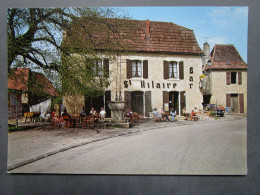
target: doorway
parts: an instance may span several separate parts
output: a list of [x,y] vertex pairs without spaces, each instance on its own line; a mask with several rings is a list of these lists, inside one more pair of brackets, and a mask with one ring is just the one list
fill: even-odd
[[131,104],[132,110],[133,112],[137,112],[139,114],[144,114],[144,92],[140,91],[135,91],[131,93]]
[[94,98],[91,98],[87,96],[85,96],[85,110],[87,114],[89,114],[92,107],[94,107],[97,112],[99,113],[101,109],[101,107],[105,107],[104,108],[106,112],[106,117],[109,118],[111,117],[111,111],[108,106],[108,101],[111,101],[111,91],[105,91],[105,94],[99,96]]
[[179,92],[169,92],[169,108],[174,108],[174,111],[175,109],[178,116],[179,114]]
[[209,104],[210,104],[211,95],[203,95],[203,107],[204,109],[206,105]]
[[238,94],[231,94],[231,107],[233,112],[235,113],[239,113]]

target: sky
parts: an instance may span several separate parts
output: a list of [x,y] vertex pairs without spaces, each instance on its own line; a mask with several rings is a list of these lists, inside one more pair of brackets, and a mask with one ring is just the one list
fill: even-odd
[[240,7],[174,7],[170,7],[120,7],[121,12],[126,15],[132,19],[139,20],[145,20],[167,22],[171,22],[176,24],[190,29],[194,31],[196,38],[201,49],[203,49],[203,44],[207,41],[210,45],[211,51],[215,44],[233,44],[236,48],[245,62],[247,63],[247,54],[248,20],[248,6]]

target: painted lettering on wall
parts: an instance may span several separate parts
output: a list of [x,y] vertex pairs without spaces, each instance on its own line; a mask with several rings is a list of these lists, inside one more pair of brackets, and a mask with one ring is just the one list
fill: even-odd
[[124,81],[124,88],[128,88],[128,81]]
[[[144,81],[140,81],[140,87],[143,88],[151,88],[149,87],[160,89],[162,86],[162,88],[166,88],[167,87],[169,89],[171,87],[175,89],[177,85],[176,83],[170,84],[172,83],[157,83],[153,81],[151,83],[147,82],[147,83]],[[131,80],[126,80],[122,83],[124,84],[124,88],[128,88],[129,86],[130,84],[131,86]]]
[[193,67],[190,67],[190,74],[193,74]]
[[[190,75],[189,80],[191,83],[188,85],[190,85],[190,89],[192,89],[193,83],[193,76],[191,76]],[[190,67],[190,74],[193,74],[193,67]]]

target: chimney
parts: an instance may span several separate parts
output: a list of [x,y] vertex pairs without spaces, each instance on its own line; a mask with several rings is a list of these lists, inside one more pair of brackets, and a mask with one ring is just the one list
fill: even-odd
[[149,37],[150,37],[150,32],[149,28],[150,28],[149,24],[149,20],[146,20],[146,36]]

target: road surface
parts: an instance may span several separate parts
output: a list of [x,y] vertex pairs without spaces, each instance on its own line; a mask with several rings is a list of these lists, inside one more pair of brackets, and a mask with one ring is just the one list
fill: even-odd
[[246,117],[245,119],[230,121],[219,121],[208,123],[197,123],[195,122],[191,125],[186,125],[154,129],[149,130],[112,138],[92,143],[62,152],[56,154],[15,169],[10,173],[46,173],[69,174],[121,174],[176,175],[246,175],[247,171],[247,145],[246,126],[247,128]]

